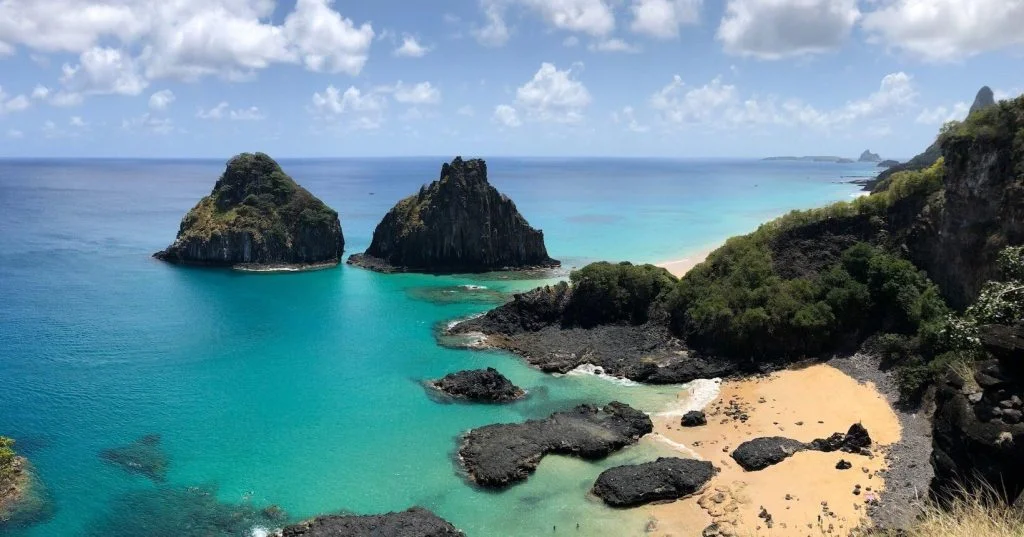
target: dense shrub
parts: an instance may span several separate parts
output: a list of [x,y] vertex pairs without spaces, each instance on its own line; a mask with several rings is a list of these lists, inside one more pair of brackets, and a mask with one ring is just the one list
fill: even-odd
[[0,436],[0,476],[2,476],[8,471],[9,471],[16,455],[13,449],[14,440],[9,438]]
[[1024,321],[1024,247],[1008,247],[1001,252],[998,259],[998,264],[1002,279],[985,283],[976,302],[968,308],[967,315],[976,322],[980,324],[1012,324],[1017,322]]
[[676,283],[676,279],[665,269],[651,265],[633,265],[627,262],[616,264],[601,262],[588,265],[571,273],[570,279],[574,289],[566,313],[569,323],[585,327],[618,322],[641,324],[647,321],[652,306],[660,305],[666,295]]

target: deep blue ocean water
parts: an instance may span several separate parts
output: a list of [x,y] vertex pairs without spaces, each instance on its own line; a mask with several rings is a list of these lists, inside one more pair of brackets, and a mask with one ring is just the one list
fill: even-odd
[[[655,456],[658,447],[643,444],[596,464],[550,456],[528,482],[501,493],[480,492],[465,484],[452,459],[459,433],[487,423],[521,421],[585,402],[625,401],[654,412],[674,402],[680,387],[626,387],[590,375],[555,377],[543,374],[502,353],[446,349],[435,344],[436,325],[492,306],[458,285],[475,284],[506,293],[540,284],[498,276],[382,275],[348,267],[301,274],[265,275],[168,266],[149,257],[172,241],[183,214],[210,190],[225,165],[223,161],[0,160],[0,434],[14,437],[45,483],[54,511],[45,523],[0,532],[18,536],[260,535],[265,524],[258,510],[277,504],[294,520],[328,512],[380,512],[420,505],[431,508],[473,536],[550,534],[552,525],[568,529],[578,521],[587,535],[639,535],[645,522],[638,514],[606,509],[585,495],[597,474],[608,466]],[[497,158],[487,161],[492,183],[513,199],[531,224],[544,230],[550,255],[574,267],[596,259],[654,262],[683,258],[787,211],[850,198],[858,188],[840,181],[877,172],[870,164],[696,160],[528,159]],[[441,158],[280,161],[297,181],[340,212],[349,254],[365,249],[376,224],[392,204],[438,176]],[[456,370],[493,365],[532,393],[527,400],[508,406],[444,405],[428,397],[419,382]],[[171,461],[166,480],[158,484],[103,461],[99,452],[156,433]]]

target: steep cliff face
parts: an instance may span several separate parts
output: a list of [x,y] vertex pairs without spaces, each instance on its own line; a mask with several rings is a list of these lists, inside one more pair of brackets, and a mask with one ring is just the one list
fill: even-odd
[[255,265],[262,266],[331,264],[339,262],[345,244],[338,214],[295,182],[273,159],[262,153],[245,153],[232,158],[209,196],[202,199],[183,219],[175,242],[165,250],[156,253],[153,257],[174,263],[220,266]]
[[463,160],[458,157],[449,164],[443,164],[440,178],[393,207],[376,228],[371,245],[364,254],[350,256],[349,263],[384,272],[404,271],[437,273],[469,272],[558,266],[559,262],[548,257],[542,231],[530,227],[513,202],[488,183],[486,163],[482,160]]
[[1024,98],[1017,98],[973,114],[965,123],[941,137],[940,143],[945,162],[944,193],[940,202],[929,207],[931,213],[922,215],[922,223],[930,229],[909,243],[913,260],[926,270],[953,306],[964,307],[976,298],[983,283],[995,277],[996,257],[1005,246],[1024,243]]

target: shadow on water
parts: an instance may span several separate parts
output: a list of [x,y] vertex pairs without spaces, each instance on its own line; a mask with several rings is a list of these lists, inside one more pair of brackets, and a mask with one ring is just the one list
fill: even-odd
[[161,439],[160,434],[151,434],[142,437],[128,445],[104,450],[100,454],[100,458],[110,463],[118,466],[129,473],[138,474],[149,478],[156,482],[161,482],[165,480],[169,464],[169,458],[160,445]]

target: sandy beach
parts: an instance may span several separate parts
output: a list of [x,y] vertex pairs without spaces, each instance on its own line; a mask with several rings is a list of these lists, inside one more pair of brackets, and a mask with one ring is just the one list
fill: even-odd
[[695,266],[703,261],[716,249],[721,245],[715,245],[694,252],[681,259],[661,262],[655,265],[667,269],[673,275],[679,279]]
[[[867,503],[876,501],[885,484],[881,474],[886,464],[885,449],[901,439],[900,421],[885,398],[869,383],[863,384],[832,366],[822,364],[744,380],[723,382],[719,396],[706,408],[708,423],[702,427],[682,428],[677,416],[654,416],[656,433],[675,443],[685,445],[701,458],[712,462],[721,471],[700,494],[671,503],[645,507],[650,517],[649,535],[680,537],[698,535],[713,522],[723,530],[722,535],[751,536],[847,536],[851,529],[867,521]],[[741,442],[761,436],[784,436],[807,442],[847,430],[854,422],[864,424],[874,441],[872,457],[842,453],[801,452],[763,471],[745,472],[729,455]],[[841,458],[851,463],[853,468],[841,471],[835,467]],[[771,514],[771,528],[766,522],[765,513]],[[859,494],[853,493],[860,484]]]

